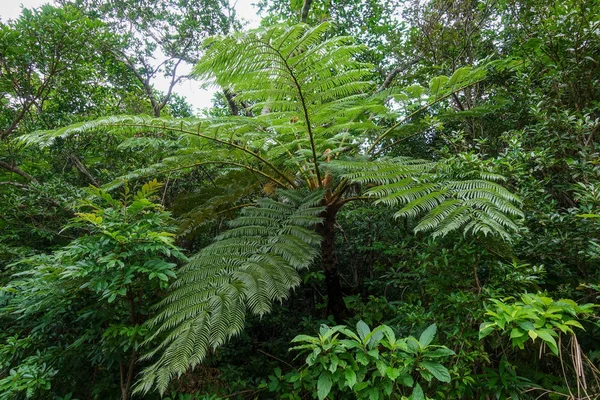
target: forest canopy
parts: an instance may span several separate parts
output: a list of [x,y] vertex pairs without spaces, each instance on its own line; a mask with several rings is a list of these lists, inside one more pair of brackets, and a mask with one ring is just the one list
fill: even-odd
[[[597,399],[600,395],[600,171],[598,167],[600,138],[600,4],[592,0],[413,1],[355,0],[259,0],[255,6],[262,22],[251,30],[229,1],[58,0],[0,23],[0,399],[311,399]],[[212,107],[197,111],[177,90],[181,82],[213,89]]]

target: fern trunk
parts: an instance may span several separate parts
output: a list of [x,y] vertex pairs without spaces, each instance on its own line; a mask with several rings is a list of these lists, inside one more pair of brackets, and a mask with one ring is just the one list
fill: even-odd
[[338,207],[334,205],[329,205],[322,214],[323,223],[318,230],[323,239],[321,245],[322,267],[324,271],[325,277],[326,292],[328,297],[327,310],[328,315],[332,315],[337,323],[341,323],[347,313],[347,309],[343,299],[343,295],[339,273],[337,267],[335,248],[335,230],[336,218]]

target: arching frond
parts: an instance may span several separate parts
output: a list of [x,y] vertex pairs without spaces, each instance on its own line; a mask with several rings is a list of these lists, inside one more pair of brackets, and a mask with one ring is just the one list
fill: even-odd
[[[195,69],[196,74],[236,93],[238,99],[253,104],[253,111],[257,114],[275,114],[276,119],[282,112],[293,125],[282,130],[306,141],[297,148],[303,161],[309,160],[311,173],[321,183],[320,170],[321,156],[327,148],[323,146],[323,141],[345,131],[370,129],[375,127],[365,112],[376,104],[365,101],[373,84],[363,79],[370,74],[370,65],[359,62],[356,56],[364,51],[363,47],[354,44],[350,38],[342,37],[325,38],[329,23],[324,23],[314,27],[303,24],[290,26],[278,25],[209,41],[205,55]],[[281,124],[270,125],[282,137]],[[309,149],[310,153],[303,153],[301,149]]]
[[284,299],[292,288],[301,283],[296,270],[308,267],[317,255],[320,236],[311,229],[320,222],[322,192],[316,191],[312,193],[281,191],[278,200],[263,198],[254,206],[243,209],[240,216],[229,223],[231,228],[216,239],[214,243],[202,250],[183,268],[169,295],[159,304],[160,312],[150,323],[156,329],[152,340],[158,338],[163,341],[148,357],[160,352],[158,360],[146,370],[137,388],[138,392],[147,392],[156,386],[162,393],[172,378],[195,366],[203,359],[209,350],[222,344],[228,339],[242,330],[246,311],[261,315],[270,311],[272,302]]
[[[118,187],[123,180],[147,176],[156,173],[167,172],[175,168],[179,169],[192,167],[201,164],[224,164],[252,170],[275,182],[279,187],[291,188],[295,186],[294,177],[267,155],[269,149],[275,145],[263,125],[251,118],[240,118],[186,119],[160,118],[145,116],[111,116],[50,131],[40,131],[21,136],[20,140],[28,144],[49,145],[56,139],[92,133],[101,130],[124,137],[131,136],[140,131],[150,131],[174,134],[172,150],[156,164],[135,171],[110,184],[107,188]],[[125,146],[131,145],[133,141],[127,140]]]
[[404,158],[388,158],[377,161],[337,161],[333,164],[344,171],[343,176],[363,185],[371,185],[365,194],[376,199],[376,203],[380,203],[393,207],[401,206],[394,217],[421,218],[416,226],[415,231],[432,231],[434,237],[443,236],[458,229],[471,234],[496,235],[507,241],[511,241],[512,237],[511,233],[518,231],[518,226],[512,219],[524,217],[522,213],[516,205],[520,204],[520,198],[495,182],[505,180],[502,176],[482,171],[457,171],[445,162],[434,162]]
[[372,82],[366,81],[362,77],[369,75],[371,66],[358,61],[355,56],[363,52],[365,48],[355,44],[351,38],[345,37],[325,38],[331,24],[323,23],[313,27],[304,24],[292,25],[278,25],[220,38],[209,39],[206,44],[207,51],[195,69],[197,76],[215,83],[222,87],[231,88],[239,100],[250,100],[259,114],[265,106],[270,106],[270,112],[297,110],[299,118],[304,119],[302,107],[307,107],[309,111],[334,100],[345,99],[355,95],[360,95],[364,98],[372,86]]

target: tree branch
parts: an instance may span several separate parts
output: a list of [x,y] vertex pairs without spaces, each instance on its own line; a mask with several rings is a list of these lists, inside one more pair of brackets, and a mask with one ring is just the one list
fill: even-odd
[[30,101],[24,104],[21,110],[7,129],[0,132],[0,140],[4,139],[14,131],[17,127],[20,122],[26,114],[29,109],[33,103],[34,102]]
[[302,23],[306,23],[310,8],[312,4],[313,0],[304,0],[304,3],[301,11],[301,15],[300,22]]
[[150,77],[146,77],[142,76],[128,56],[122,52],[119,52],[115,50],[110,50],[117,60],[125,65],[135,76],[141,84],[151,104],[152,109],[155,117],[160,117],[160,111],[159,104],[156,100],[154,96],[154,92],[152,87],[150,84]]
[[171,80],[168,91],[164,97],[163,101],[159,104],[160,110],[159,108],[159,113],[166,105],[172,94],[173,90],[173,89],[185,76],[181,75],[183,76],[176,77],[177,71],[177,69],[182,61],[183,60],[179,59],[173,68]]
[[383,83],[378,88],[375,93],[378,93],[388,88],[391,84],[397,75],[405,71],[409,68],[420,62],[423,57],[419,56],[404,65],[401,65],[393,69],[386,77]]
[[17,187],[25,190],[29,190],[31,188],[29,185],[23,184],[17,182],[7,181],[2,181],[1,183],[0,181],[0,185],[9,185]]
[[1,167],[9,171],[17,174],[21,176],[27,180],[34,183],[39,183],[34,177],[22,170],[16,166],[3,161],[0,161],[0,167]]
[[69,158],[77,170],[79,170],[82,174],[86,176],[93,186],[98,187],[100,186],[96,179],[93,177],[85,166],[74,154],[69,154]]

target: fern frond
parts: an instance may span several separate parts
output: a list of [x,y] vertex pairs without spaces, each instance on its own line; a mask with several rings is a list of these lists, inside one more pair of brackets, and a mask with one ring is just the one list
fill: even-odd
[[[517,232],[519,228],[512,218],[522,218],[523,214],[519,209],[520,199],[508,190],[494,181],[504,180],[500,175],[478,171],[456,171],[447,163],[438,163],[406,158],[388,158],[377,161],[370,162],[360,161],[337,161],[332,163],[335,167],[344,171],[343,176],[357,183],[372,185],[365,194],[376,199],[376,203],[380,203],[394,207],[399,205],[404,206],[395,213],[395,217],[422,218],[415,227],[415,231],[432,231],[434,237],[443,236],[458,229],[471,234],[496,235],[507,241],[512,239],[511,233]],[[480,179],[485,176],[491,180]]]
[[319,191],[309,194],[299,191],[280,191],[278,201],[266,198],[258,200],[254,206],[243,209],[240,216],[230,222],[231,229],[219,236],[213,244],[203,249],[182,269],[170,295],[159,304],[160,312],[149,324],[157,329],[152,339],[163,338],[158,348],[148,356],[153,356],[158,351],[163,352],[156,362],[146,370],[137,388],[137,392],[148,392],[155,386],[163,393],[172,378],[195,366],[203,359],[209,350],[220,345],[243,328],[245,311],[260,315],[270,311],[272,302],[284,299],[290,290],[301,282],[296,270],[308,267],[317,256],[320,236],[310,229],[321,222],[322,207],[318,206],[323,194]]

